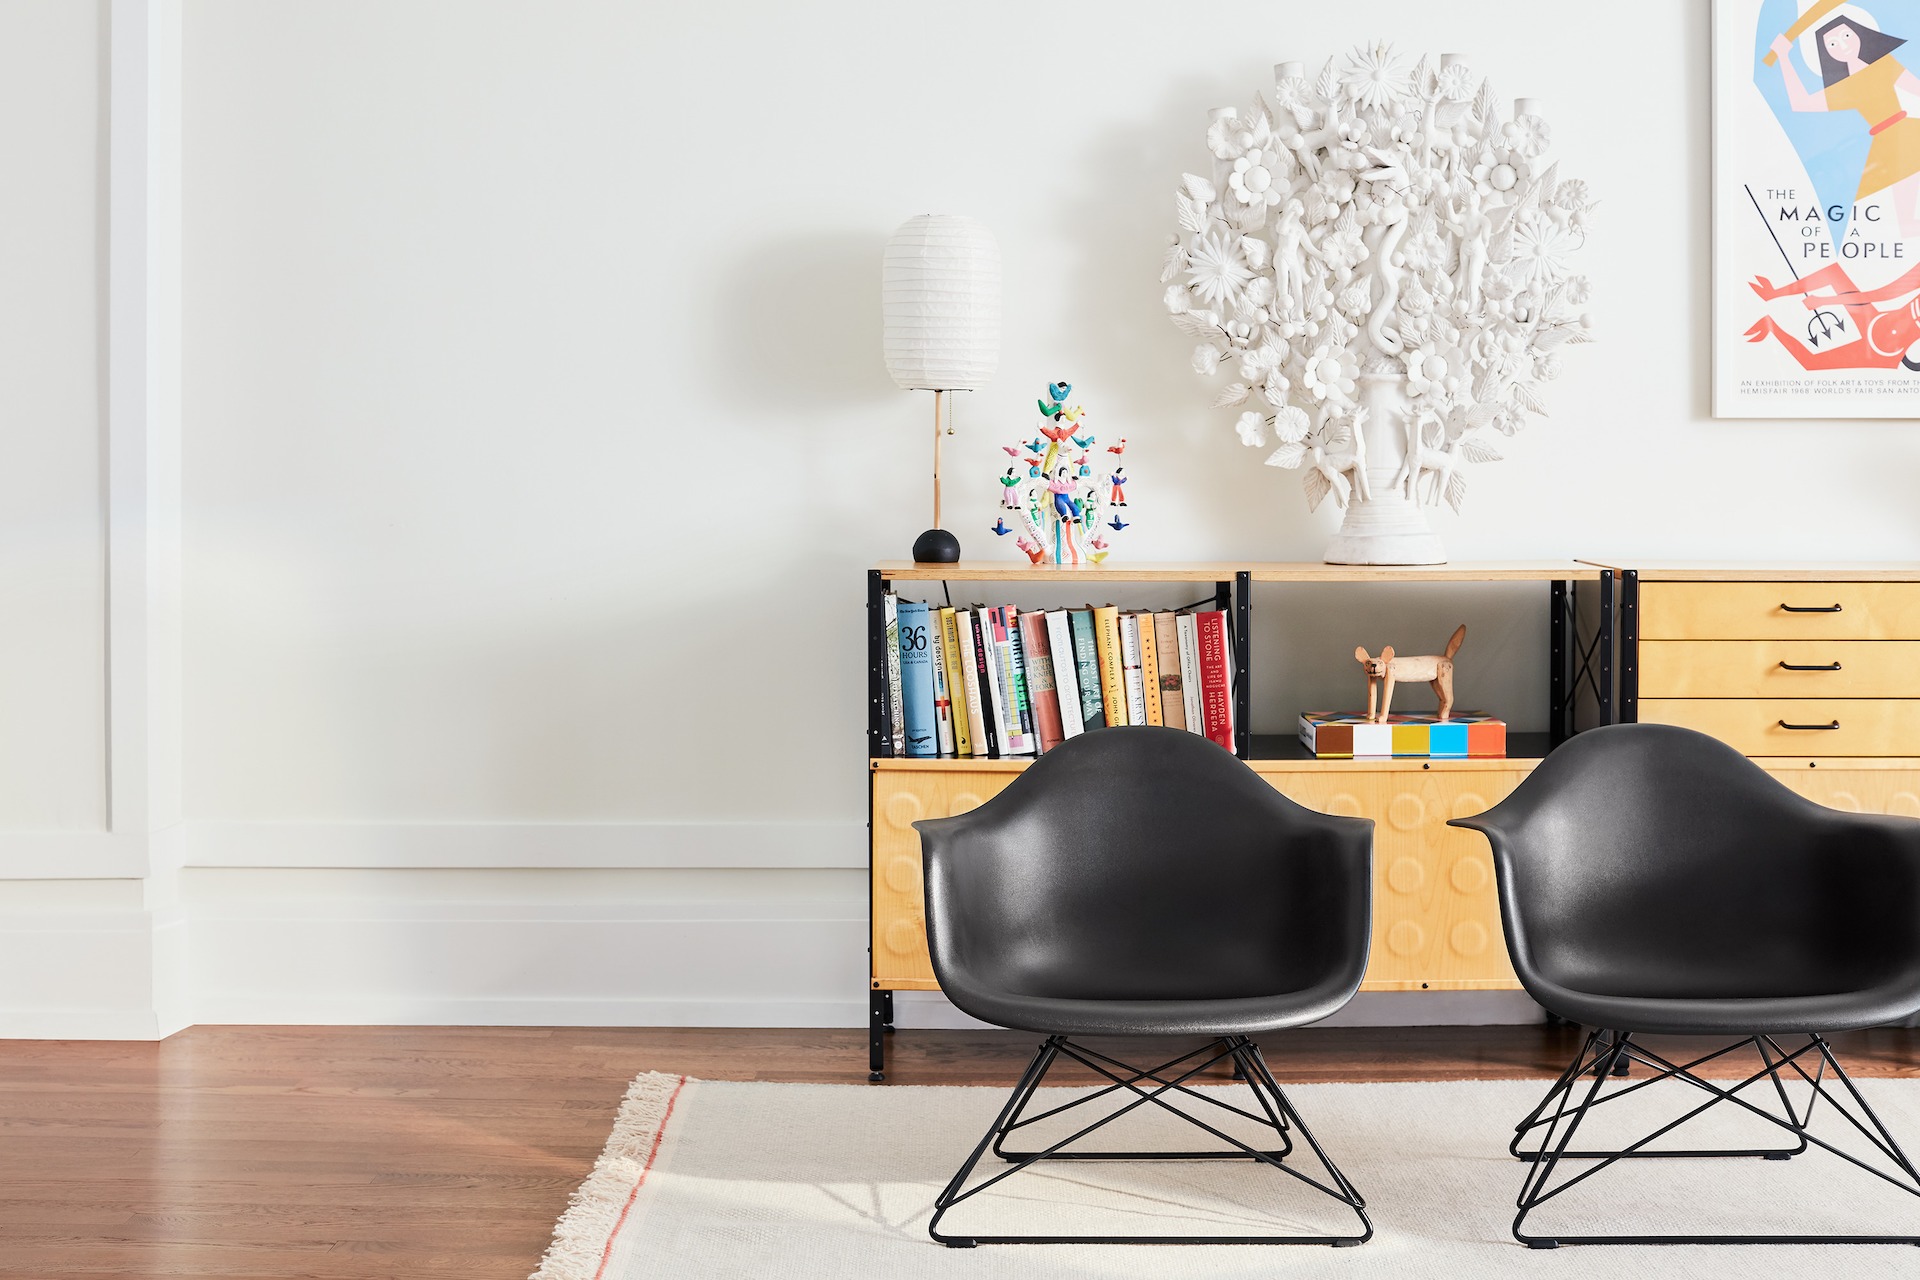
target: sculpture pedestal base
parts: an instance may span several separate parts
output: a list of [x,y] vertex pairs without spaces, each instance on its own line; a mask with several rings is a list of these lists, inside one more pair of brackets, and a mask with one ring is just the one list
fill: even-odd
[[1359,375],[1360,399],[1367,416],[1362,430],[1368,497],[1350,499],[1342,525],[1324,555],[1326,563],[1360,565],[1425,565],[1446,563],[1446,554],[1438,537],[1430,530],[1422,507],[1393,483],[1404,468],[1410,432],[1410,415],[1405,374],[1367,373]]
[[1441,539],[1429,529],[1423,511],[1397,490],[1387,486],[1391,473],[1376,481],[1375,496],[1367,500],[1350,502],[1341,527],[1328,546],[1324,557],[1325,563],[1357,565],[1426,565],[1447,563]]

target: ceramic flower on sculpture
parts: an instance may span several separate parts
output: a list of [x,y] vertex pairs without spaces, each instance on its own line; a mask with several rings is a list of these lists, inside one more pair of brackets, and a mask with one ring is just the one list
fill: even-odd
[[1585,314],[1591,283],[1572,269],[1595,205],[1586,183],[1561,176],[1547,157],[1552,130],[1529,101],[1508,115],[1488,84],[1456,57],[1406,63],[1385,42],[1371,42],[1311,73],[1298,64],[1281,64],[1272,89],[1246,107],[1214,110],[1206,134],[1211,173],[1185,175],[1177,196],[1179,231],[1161,272],[1172,321],[1196,344],[1194,368],[1231,384],[1215,393],[1214,407],[1236,410],[1235,432],[1245,446],[1269,449],[1267,464],[1301,471],[1309,502],[1370,500],[1366,438],[1389,420],[1370,410],[1362,382],[1386,376],[1401,381],[1406,394],[1399,485],[1414,503],[1461,505],[1466,489],[1463,464],[1498,459],[1486,436],[1510,433],[1545,408],[1539,388],[1561,372],[1560,346],[1591,341]]

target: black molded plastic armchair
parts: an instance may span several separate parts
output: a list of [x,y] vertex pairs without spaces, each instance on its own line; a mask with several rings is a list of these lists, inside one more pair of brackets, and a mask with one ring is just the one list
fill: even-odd
[[[1370,933],[1371,821],[1318,814],[1289,801],[1240,761],[1200,736],[1176,729],[1133,726],[1077,735],[1040,758],[991,802],[961,816],[917,822],[923,843],[928,936],[934,972],[954,1005],[982,1020],[1046,1036],[1005,1107],[938,1200],[929,1232],[944,1244],[1088,1242],[1090,1237],[943,1235],[939,1223],[949,1208],[1041,1159],[1250,1159],[1296,1177],[1354,1209],[1362,1233],[1348,1236],[1099,1237],[1100,1242],[1360,1243],[1372,1235],[1359,1195],[1318,1146],[1273,1078],[1252,1036],[1323,1019],[1350,1000],[1364,975]],[[1194,1152],[1098,1152],[1070,1149],[1080,1138],[1143,1105],[1158,1105],[1205,1130],[1225,1146]],[[1004,1140],[1040,1119],[1117,1092],[1133,1094],[1124,1108],[1037,1152],[1008,1153]],[[1074,1039],[1093,1035],[1204,1036],[1207,1045],[1145,1071],[1131,1067]],[[1112,1082],[1093,1096],[1023,1119],[1023,1113],[1050,1067],[1064,1056]],[[1259,1150],[1173,1105],[1176,1100],[1223,1108],[1278,1134],[1279,1150]],[[1192,1077],[1226,1060],[1253,1091],[1258,1112],[1228,1105],[1187,1086]],[[1286,1164],[1296,1129],[1327,1173],[1324,1182]],[[962,1187],[988,1148],[1014,1165],[968,1191]]]
[[[1920,1011],[1920,821],[1831,810],[1803,798],[1717,738],[1669,725],[1622,725],[1589,730],[1559,747],[1500,806],[1451,824],[1482,831],[1491,842],[1508,951],[1523,986],[1549,1012],[1593,1029],[1565,1072],[1517,1129],[1510,1151],[1533,1163],[1519,1199],[1513,1234],[1533,1247],[1593,1243],[1920,1243],[1920,1236],[1528,1236],[1522,1225],[1536,1207],[1620,1158],[1662,1156],[1791,1158],[1816,1144],[1920,1196],[1920,1174],[1844,1073],[1824,1035],[1897,1021]],[[1623,1149],[1573,1150],[1572,1138],[1593,1107],[1671,1078],[1711,1095],[1683,1117]],[[1720,1103],[1733,1105],[1785,1129],[1793,1145],[1749,1150],[1653,1150],[1652,1142]],[[1822,1100],[1852,1122],[1900,1176],[1891,1176],[1807,1131],[1814,1104]],[[1636,1038],[1648,1034],[1707,1035],[1734,1042],[1685,1064],[1671,1062]],[[1698,1068],[1751,1047],[1759,1068],[1729,1089],[1700,1077]],[[1653,1068],[1652,1077],[1602,1090],[1629,1060]],[[1600,1161],[1552,1186],[1555,1169],[1565,1160]],[[1808,1091],[1804,1112],[1790,1099],[1789,1082]],[[1537,1130],[1540,1142],[1524,1153],[1520,1143]]]

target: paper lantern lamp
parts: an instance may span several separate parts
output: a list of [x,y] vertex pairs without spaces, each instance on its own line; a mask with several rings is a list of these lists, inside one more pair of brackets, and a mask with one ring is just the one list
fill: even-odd
[[941,527],[940,441],[946,392],[978,390],[989,381],[997,368],[1001,306],[1001,266],[997,244],[990,232],[974,219],[956,215],[922,215],[903,223],[888,242],[883,263],[884,354],[890,375],[901,389],[934,391],[933,525],[915,541],[914,560],[923,563],[947,563],[959,560],[959,540]]

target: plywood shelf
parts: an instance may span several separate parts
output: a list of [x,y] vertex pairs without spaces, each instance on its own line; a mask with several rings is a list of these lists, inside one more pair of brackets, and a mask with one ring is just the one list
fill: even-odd
[[[1404,771],[1504,769],[1516,762],[1534,762],[1547,756],[1551,741],[1546,733],[1510,733],[1508,756],[1499,758],[1449,759],[1402,757],[1387,759],[1322,759],[1309,755],[1296,736],[1252,734],[1249,763],[1258,772],[1328,769]],[[914,758],[876,757],[868,761],[873,772],[919,772],[1018,773],[1033,762],[1033,757],[988,758],[958,757]]]
[[1632,569],[1642,582],[1737,582],[1741,581],[1772,582],[1920,582],[1920,562],[1848,562],[1783,564],[1779,562],[1697,561],[1639,562],[1629,559],[1584,560],[1588,566],[1612,569],[1617,573]]
[[882,562],[872,567],[887,581],[1106,582],[1225,582],[1245,571],[1254,583],[1497,582],[1598,581],[1603,567],[1574,560],[1540,561],[1463,562],[1428,566],[1348,566],[1309,562],[1133,562],[1079,566],[990,561],[965,561],[944,565],[924,565],[898,561]]

